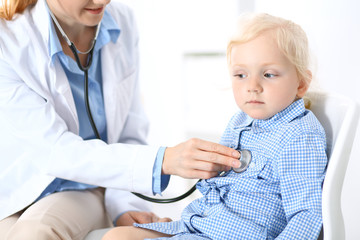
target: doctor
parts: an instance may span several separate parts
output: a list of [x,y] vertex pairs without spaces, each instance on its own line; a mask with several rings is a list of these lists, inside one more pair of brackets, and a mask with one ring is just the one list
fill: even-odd
[[[0,239],[82,239],[90,230],[111,226],[113,221],[118,225],[126,225],[135,222],[144,223],[156,220],[157,215],[145,211],[142,200],[135,198],[129,191],[147,194],[159,194],[166,188],[170,174],[188,178],[210,178],[220,171],[239,166],[237,151],[217,144],[197,139],[191,139],[174,147],[147,146],[145,141],[148,125],[139,97],[138,72],[138,37],[132,12],[125,6],[117,2],[112,3],[108,0],[47,0],[47,6],[44,0],[5,0],[0,10],[0,150]],[[101,139],[96,138],[85,109],[84,96],[84,73],[77,65],[75,57],[62,34],[60,28],[74,45],[82,66],[87,66],[91,57],[92,63],[88,71],[89,102],[94,121]],[[56,25],[50,15],[51,11],[61,27]]]

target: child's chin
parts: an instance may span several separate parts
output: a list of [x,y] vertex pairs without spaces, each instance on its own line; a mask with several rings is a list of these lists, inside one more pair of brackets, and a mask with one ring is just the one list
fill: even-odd
[[251,118],[259,120],[265,120],[270,118],[274,115],[259,114],[253,113],[252,114],[248,114]]

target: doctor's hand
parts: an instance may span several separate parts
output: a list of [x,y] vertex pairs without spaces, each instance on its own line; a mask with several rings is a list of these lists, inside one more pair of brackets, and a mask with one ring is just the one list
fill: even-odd
[[131,226],[134,224],[132,223],[137,223],[141,224],[155,222],[168,222],[173,221],[169,218],[161,218],[151,212],[132,211],[128,211],[123,214],[118,218],[116,222],[116,226]]
[[218,172],[230,170],[231,167],[238,168],[240,164],[239,158],[241,154],[237,151],[219,144],[199,139],[194,138],[179,144],[174,147],[167,147],[165,151],[162,169],[162,174],[177,175],[184,178],[195,179],[195,178],[202,179],[207,179],[218,175]]

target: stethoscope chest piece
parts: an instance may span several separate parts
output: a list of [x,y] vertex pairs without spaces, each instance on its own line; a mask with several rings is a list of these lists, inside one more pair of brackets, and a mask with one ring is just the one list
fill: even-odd
[[241,151],[240,152],[241,156],[239,160],[240,162],[240,166],[237,168],[232,168],[233,171],[237,173],[239,173],[245,171],[248,167],[250,163],[252,158],[251,153],[249,150],[243,150]]

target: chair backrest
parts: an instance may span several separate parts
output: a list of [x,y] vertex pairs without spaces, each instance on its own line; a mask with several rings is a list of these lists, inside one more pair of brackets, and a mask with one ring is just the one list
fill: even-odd
[[355,135],[359,117],[359,110],[356,102],[344,96],[322,92],[310,92],[306,95],[311,101],[310,108],[314,113],[322,124],[326,132],[327,138],[327,152],[329,159],[327,170],[323,186],[322,201],[323,231],[325,240],[345,239],[345,230],[341,207],[341,193],[347,167]]

